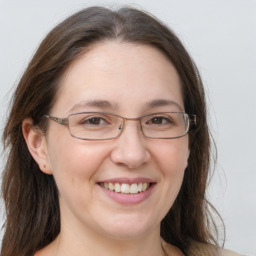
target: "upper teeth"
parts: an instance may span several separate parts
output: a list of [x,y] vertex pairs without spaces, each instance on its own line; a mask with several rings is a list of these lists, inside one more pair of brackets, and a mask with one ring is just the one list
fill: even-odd
[[107,189],[120,193],[124,193],[129,194],[129,193],[134,194],[144,191],[149,187],[149,183],[140,183],[138,184],[134,183],[130,185],[125,183],[120,184],[118,183],[104,183],[100,185],[102,185]]

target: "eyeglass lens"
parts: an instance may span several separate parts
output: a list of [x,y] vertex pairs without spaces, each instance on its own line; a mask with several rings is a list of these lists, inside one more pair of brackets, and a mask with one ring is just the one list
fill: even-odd
[[[125,122],[129,121],[129,118],[125,118],[116,115],[103,113],[79,113],[77,114],[73,114],[69,116],[69,127],[71,135],[77,138],[84,139],[100,140],[105,139],[109,139],[113,138],[118,137],[124,127]],[[131,118],[132,121],[136,120],[140,120],[140,125],[143,133],[146,137],[153,138],[174,138],[183,136],[187,133],[189,126],[189,118],[187,114],[176,112],[171,112],[169,113],[159,113],[148,115],[138,118]]]

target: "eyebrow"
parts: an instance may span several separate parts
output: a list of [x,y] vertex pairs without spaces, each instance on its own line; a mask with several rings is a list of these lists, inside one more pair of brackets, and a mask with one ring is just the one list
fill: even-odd
[[184,111],[182,107],[176,102],[171,100],[161,99],[157,99],[152,101],[151,101],[146,104],[146,107],[149,108],[153,108],[165,106],[169,106],[173,105],[177,107],[179,110],[183,112]]
[[[71,113],[75,111],[80,108],[88,108],[88,107],[92,108],[107,109],[112,110],[116,110],[119,108],[117,104],[109,102],[110,101],[104,100],[102,100],[98,99],[100,100],[95,100],[83,101],[76,104],[67,112],[70,113]],[[155,108],[165,106],[170,106],[174,105],[175,106],[182,112],[184,111],[182,107],[176,102],[171,100],[163,99],[156,99],[146,103],[145,109],[151,108]]]
[[105,108],[113,110],[118,108],[117,104],[110,103],[109,101],[105,100],[91,100],[87,101],[83,101],[79,103],[74,105],[68,112],[70,112],[70,113],[80,108],[84,108],[88,107],[93,108],[98,108],[105,109]]

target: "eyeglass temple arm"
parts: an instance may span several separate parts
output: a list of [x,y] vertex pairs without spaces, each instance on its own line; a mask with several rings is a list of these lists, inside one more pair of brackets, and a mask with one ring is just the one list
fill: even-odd
[[196,115],[190,115],[190,120],[191,124],[196,125],[197,125],[198,121],[198,119]]
[[53,117],[55,116],[44,115],[45,117],[62,125],[68,125],[68,118],[63,118]]

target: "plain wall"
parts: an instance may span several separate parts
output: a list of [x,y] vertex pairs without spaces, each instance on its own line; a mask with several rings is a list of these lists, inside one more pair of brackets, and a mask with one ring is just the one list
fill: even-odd
[[[217,145],[218,153],[218,161],[215,174],[208,192],[209,197],[221,214],[226,224],[226,247],[245,255],[256,255],[256,152],[255,148],[256,140],[255,128],[256,124],[255,112],[256,104],[256,0],[218,0],[214,1],[196,0],[166,0],[152,1],[148,0],[120,1],[113,1],[109,4],[105,1],[83,1],[73,0],[68,1],[52,0],[36,1],[0,0],[0,123],[2,132],[8,109],[8,104],[13,90],[32,55],[35,51],[39,43],[50,29],[60,21],[75,11],[91,5],[115,6],[119,4],[127,4],[144,9],[152,13],[174,30],[183,42],[198,66],[205,84],[209,109],[212,133]],[[4,158],[0,158],[0,168]],[[0,211],[3,212],[3,204]]]

